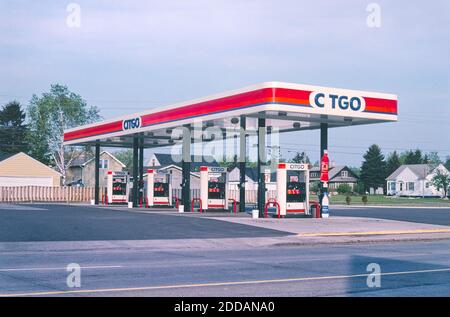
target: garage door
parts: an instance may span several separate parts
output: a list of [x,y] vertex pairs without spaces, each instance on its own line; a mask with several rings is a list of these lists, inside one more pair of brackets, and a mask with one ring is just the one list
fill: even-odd
[[38,186],[53,186],[53,178],[51,177],[6,177],[0,176],[0,186],[27,186],[31,185]]

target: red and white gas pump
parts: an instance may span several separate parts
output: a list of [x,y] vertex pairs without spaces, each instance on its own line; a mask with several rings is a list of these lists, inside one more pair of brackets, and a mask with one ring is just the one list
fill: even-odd
[[280,209],[279,212],[281,216],[299,214],[308,215],[310,214],[309,207],[309,164],[285,163],[279,163],[277,171],[277,200]]
[[121,171],[108,171],[106,178],[106,182],[107,188],[106,186],[107,200],[108,204],[117,203],[127,203],[128,201],[130,187],[129,184],[129,176],[127,172]]
[[147,203],[149,207],[158,206],[172,206],[172,199],[171,176],[167,171],[149,169],[147,172],[146,195],[147,199]]
[[200,197],[203,209],[208,210],[228,210],[228,192],[227,188],[228,178],[228,173],[226,168],[222,167],[214,167],[200,166]]

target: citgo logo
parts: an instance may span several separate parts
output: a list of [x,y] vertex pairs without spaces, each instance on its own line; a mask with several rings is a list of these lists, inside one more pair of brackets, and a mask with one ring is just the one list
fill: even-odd
[[123,120],[122,126],[123,130],[127,130],[139,128],[141,123],[141,121],[139,117],[131,119]]
[[365,107],[365,101],[363,97],[354,95],[353,96],[347,95],[342,95],[330,93],[318,92],[312,92],[309,98],[310,104],[314,107],[325,109],[336,110],[362,111],[364,111]]

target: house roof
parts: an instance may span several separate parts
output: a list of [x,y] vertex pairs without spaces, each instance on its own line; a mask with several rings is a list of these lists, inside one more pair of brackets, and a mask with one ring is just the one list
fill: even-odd
[[[258,181],[258,177],[257,168],[253,167],[246,167],[245,171],[245,175],[253,181],[256,182]],[[234,167],[233,170],[238,169],[239,171],[239,167]]]
[[[182,172],[182,168],[180,166],[173,164],[169,165],[163,166],[145,166],[144,169],[145,172],[144,175],[148,175],[147,174],[148,169],[161,170],[165,170],[173,168],[178,170]],[[191,170],[190,175],[198,178],[200,177],[200,174],[197,172],[192,172]],[[132,175],[132,173],[129,174]]]
[[[108,155],[120,164],[125,168],[127,166],[124,164],[119,160],[112,154],[107,151],[102,151],[100,154],[101,157],[101,155],[106,153]],[[94,160],[94,157],[92,157],[86,160],[82,163],[78,163],[78,165],[83,167],[90,162]],[[72,166],[76,166],[76,164],[72,163]],[[79,158],[82,159],[84,158]],[[86,159],[85,157],[84,159]]]
[[409,164],[407,165],[402,165],[398,168],[390,175],[385,179],[388,180],[395,180],[397,176],[401,173],[406,169],[408,169],[412,172],[420,179],[425,179],[427,175],[431,172],[432,168],[430,165],[426,164]]
[[[346,165],[337,165],[329,168],[329,179],[330,181],[339,182],[352,181],[356,181],[358,180],[358,176],[353,173]],[[340,172],[344,169],[347,169],[349,172],[349,176],[344,178],[345,177],[340,176]],[[315,166],[309,170],[312,172],[320,172],[320,167]]]
[[[211,166],[218,167],[219,165],[215,159],[211,156],[210,156],[191,155],[191,169],[196,170],[201,166]],[[173,154],[159,153],[154,153],[155,156],[161,166],[165,166],[172,165],[181,166],[181,162],[177,162],[173,160],[172,155]]]
[[46,169],[52,172],[61,176],[62,174],[56,170],[46,165],[34,158],[27,154],[23,152],[20,152],[16,153],[0,153],[0,163],[4,164],[3,163],[3,162],[16,156],[24,156],[28,159],[36,162],[41,166]]

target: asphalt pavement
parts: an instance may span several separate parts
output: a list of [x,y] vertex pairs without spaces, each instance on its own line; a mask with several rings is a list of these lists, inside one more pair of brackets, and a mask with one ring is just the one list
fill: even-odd
[[331,206],[330,215],[333,216],[358,217],[363,217],[384,219],[420,223],[440,225],[450,226],[450,208],[422,207],[403,207],[399,206],[391,207],[382,207],[366,206],[362,207],[344,206]]
[[[47,251],[24,249],[19,244],[8,252],[3,251],[0,260],[0,296],[10,295],[31,296],[312,296],[450,296],[450,241],[437,241],[433,242],[410,242],[340,245],[280,247],[239,249],[181,250],[154,250],[150,248],[88,248],[90,242],[78,242],[86,248],[80,251],[74,244],[70,250]],[[70,273],[65,270],[69,262],[81,265],[80,288],[71,288],[65,282]],[[379,284],[366,282],[375,280],[367,275],[373,272],[374,266],[379,268]]]
[[208,218],[190,217],[181,217],[176,214],[156,213],[142,213],[116,210],[112,209],[85,206],[58,204],[44,204],[14,205],[0,204],[0,242],[54,241],[82,241],[170,239],[216,238],[271,237],[288,235],[290,233],[238,224],[233,224]]
[[[352,225],[350,218],[344,216],[381,218],[433,224],[448,225],[449,210],[400,208],[393,210],[378,208],[332,208],[330,219],[266,219],[261,226],[252,225],[248,217],[239,223],[228,217],[226,221],[208,217],[159,212],[145,213],[86,206],[73,206],[53,204],[31,204],[27,205],[0,205],[0,296],[258,296],[450,296],[450,240],[442,238],[426,241],[366,242],[359,237],[346,237],[348,243],[313,244],[318,238],[333,241],[328,237],[302,237],[296,234],[299,225],[314,228],[314,223],[327,232],[346,225],[345,230],[361,230]],[[70,288],[66,283],[70,272],[66,269],[70,263],[81,267],[81,287]],[[354,223],[371,225],[373,229],[386,228],[382,220],[368,219]],[[367,282],[374,267],[380,269],[379,287]],[[402,230],[409,230],[416,226],[398,223]],[[385,222],[397,228],[397,223]],[[429,234],[438,238],[438,233]],[[423,230],[429,227],[419,225]]]

